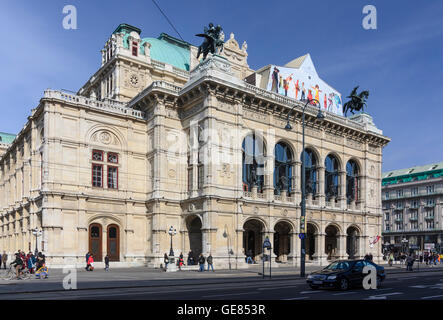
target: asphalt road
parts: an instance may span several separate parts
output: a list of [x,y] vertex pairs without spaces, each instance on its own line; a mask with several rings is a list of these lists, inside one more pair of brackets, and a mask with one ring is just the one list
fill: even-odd
[[[409,272],[388,274],[386,279],[377,290],[352,289],[344,292],[328,289],[314,290],[310,289],[305,280],[295,276],[278,277],[262,280],[258,277],[240,277],[233,281],[229,278],[221,279],[218,283],[214,283],[210,278],[200,279],[193,284],[192,279],[183,285],[172,284],[138,287],[132,287],[118,288],[86,289],[65,291],[20,293],[12,291],[0,293],[0,299],[12,299],[16,300],[25,299],[55,299],[59,300],[68,299],[95,299],[110,300],[114,299],[135,300],[443,300],[443,270],[431,272]],[[141,284],[135,281],[134,286]]]

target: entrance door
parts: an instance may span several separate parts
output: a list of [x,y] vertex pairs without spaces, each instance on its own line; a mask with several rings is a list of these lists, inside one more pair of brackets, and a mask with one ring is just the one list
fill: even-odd
[[108,226],[107,231],[107,253],[110,261],[119,261],[119,227],[113,224]]
[[102,261],[102,226],[99,224],[91,224],[89,228],[89,251],[93,256],[94,261]]

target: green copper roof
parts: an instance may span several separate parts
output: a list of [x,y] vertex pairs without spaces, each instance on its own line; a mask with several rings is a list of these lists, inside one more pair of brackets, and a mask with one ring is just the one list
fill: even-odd
[[411,168],[395,170],[383,173],[382,176],[382,186],[386,185],[407,182],[413,181],[417,181],[434,178],[443,177],[443,161],[438,163],[430,164],[428,165],[411,167]]
[[120,24],[113,33],[113,34],[118,33],[128,33],[128,34],[133,31],[137,32],[139,34],[141,33],[141,29],[138,28],[130,25],[128,24],[122,23],[124,24]]
[[180,69],[188,71],[190,70],[190,45],[185,42],[172,37],[166,34],[162,33],[158,38],[143,38],[141,44],[141,53],[144,54],[143,44],[147,42],[151,44],[150,53],[152,59],[166,63],[174,66]]
[[[140,53],[144,55],[144,49],[143,44],[147,42],[151,44],[150,53],[151,59],[172,65],[182,70],[190,71],[190,50],[191,44],[162,32],[158,38],[143,38],[140,44]],[[139,35],[142,31],[138,28],[127,24],[120,24],[113,33],[124,33],[123,42],[124,47],[128,50],[129,46],[128,38],[131,32],[135,30]]]
[[5,133],[0,132],[0,143],[4,143],[11,144],[14,140],[16,136],[16,135]]

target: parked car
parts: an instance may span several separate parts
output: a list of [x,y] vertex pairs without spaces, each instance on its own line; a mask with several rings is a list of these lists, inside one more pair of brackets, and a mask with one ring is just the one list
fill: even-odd
[[363,260],[339,260],[332,263],[323,269],[312,273],[307,278],[307,282],[312,289],[317,289],[321,287],[337,288],[341,290],[346,290],[352,287],[362,286],[363,282],[363,278],[368,274],[363,274],[363,269],[366,265],[376,267],[377,275],[377,289],[381,284],[381,282],[386,278],[384,267],[377,265],[371,261]]

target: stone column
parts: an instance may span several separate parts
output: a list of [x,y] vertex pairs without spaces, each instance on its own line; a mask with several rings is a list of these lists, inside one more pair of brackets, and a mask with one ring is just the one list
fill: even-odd
[[340,171],[339,174],[339,184],[340,182],[339,189],[339,195],[338,200],[341,209],[345,209],[347,205],[346,198],[346,171]]
[[317,193],[316,197],[319,201],[319,205],[322,207],[326,206],[325,205],[325,167],[321,165],[317,169],[318,174]]
[[315,244],[315,251],[314,256],[317,263],[321,266],[322,266],[328,263],[327,262],[325,251],[325,233],[319,233],[316,235]]
[[292,164],[293,171],[292,184],[292,188],[291,197],[293,197],[296,205],[299,205],[301,202],[301,162],[296,160]]
[[346,235],[339,235],[338,238],[338,251],[339,259],[347,259],[346,246]]

